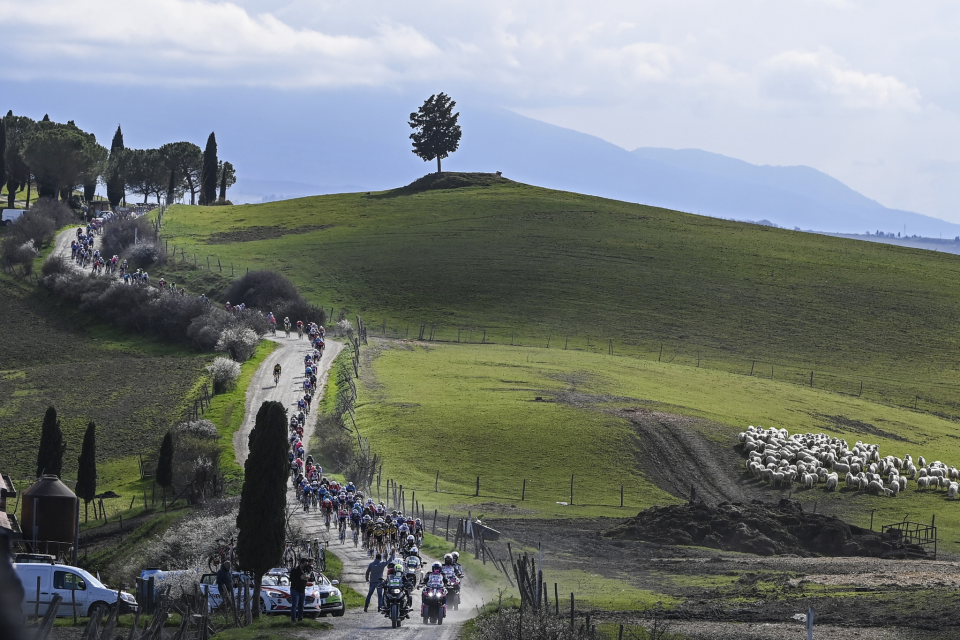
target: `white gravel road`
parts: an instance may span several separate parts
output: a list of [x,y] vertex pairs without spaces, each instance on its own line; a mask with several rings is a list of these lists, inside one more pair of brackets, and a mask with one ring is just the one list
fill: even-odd
[[[234,436],[234,446],[237,462],[242,466],[248,454],[248,439],[255,422],[257,411],[264,401],[279,401],[291,412],[295,412],[297,401],[303,396],[302,385],[304,378],[304,356],[313,350],[306,336],[299,338],[294,330],[288,339],[281,329],[276,337],[269,335],[265,338],[276,342],[278,346],[256,371],[247,389],[245,420]],[[321,361],[316,394],[312,404],[314,409],[307,418],[304,430],[304,443],[308,442],[313,433],[316,417],[316,408],[322,399],[328,374],[333,361],[343,348],[343,344],[328,339]],[[274,366],[279,363],[283,369],[279,384],[275,384],[273,376]]]

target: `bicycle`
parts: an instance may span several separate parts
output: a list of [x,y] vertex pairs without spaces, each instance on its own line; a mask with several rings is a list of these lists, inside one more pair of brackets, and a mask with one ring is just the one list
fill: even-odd
[[339,528],[338,535],[339,541],[341,545],[345,543],[346,537],[345,532],[346,534],[346,529],[342,524]]
[[275,367],[274,371],[274,375],[275,385],[278,385],[281,374],[281,370],[278,364],[278,367]]
[[288,339],[290,336],[291,330],[291,326],[290,324],[286,324],[285,323],[284,328],[286,335]]
[[354,547],[357,548],[359,544],[359,530],[355,528],[353,531],[352,539],[353,538]]
[[320,541],[318,537],[313,539],[313,556],[314,565],[318,571],[323,572],[327,571],[326,562],[326,547],[330,542],[326,540]]

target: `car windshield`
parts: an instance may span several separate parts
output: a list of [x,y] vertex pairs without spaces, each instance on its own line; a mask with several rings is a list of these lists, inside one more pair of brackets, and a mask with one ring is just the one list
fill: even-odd
[[71,568],[71,570],[75,571],[86,581],[87,585],[97,588],[106,588],[99,580],[88,572],[82,569],[76,568]]
[[262,579],[262,586],[289,586],[289,578],[284,575],[265,575]]

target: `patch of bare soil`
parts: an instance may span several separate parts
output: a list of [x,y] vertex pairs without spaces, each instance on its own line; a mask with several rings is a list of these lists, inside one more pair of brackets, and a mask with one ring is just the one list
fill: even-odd
[[308,225],[292,228],[288,228],[272,226],[253,226],[231,231],[214,233],[207,238],[207,244],[225,244],[247,242],[279,238],[288,235],[303,234],[333,227],[333,224],[325,225]]
[[690,498],[692,487],[698,497],[714,504],[722,502],[744,502],[764,496],[738,469],[741,464],[740,458],[732,448],[726,448],[704,437],[699,428],[710,426],[710,421],[643,408],[624,408],[611,411],[616,415],[630,421],[642,442],[644,453],[641,459],[643,470],[659,487],[678,497]]
[[805,512],[798,501],[783,498],[776,506],[755,501],[749,504],[737,503],[722,503],[715,507],[702,503],[654,506],[623,522],[604,533],[606,537],[623,540],[642,540],[667,544],[704,546],[710,548],[769,556],[785,554],[843,556],[880,556],[881,540],[876,533],[847,523],[833,516]]
[[[622,522],[615,519],[549,521],[487,518],[485,523],[504,534],[500,542],[491,544],[499,556],[506,555],[506,542],[512,542],[514,548],[535,549],[539,543],[544,551],[544,580],[549,584],[555,571],[577,570],[624,581],[636,587],[670,595],[681,603],[665,612],[674,629],[693,638],[747,639],[805,637],[804,625],[792,617],[813,607],[817,617],[817,638],[860,638],[864,630],[884,628],[884,633],[868,636],[872,638],[960,638],[960,622],[955,614],[960,595],[952,586],[953,574],[960,575],[960,561],[897,560],[860,557],[801,557],[797,555],[763,556],[606,537],[601,534]],[[595,610],[590,613],[596,623],[642,624],[645,614],[635,611],[608,612]],[[569,593],[570,589],[561,583],[558,590]]]

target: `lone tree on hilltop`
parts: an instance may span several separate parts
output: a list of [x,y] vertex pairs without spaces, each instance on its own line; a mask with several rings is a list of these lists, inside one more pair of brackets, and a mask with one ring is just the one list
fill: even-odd
[[457,103],[443,92],[430,96],[416,112],[410,114],[409,126],[416,130],[409,136],[413,143],[413,152],[426,162],[437,159],[437,173],[441,173],[441,160],[458,149],[462,131],[458,123],[459,113],[452,113]]
[[96,452],[96,426],[92,420],[88,425],[83,440],[81,452],[78,462],[78,473],[75,491],[78,497],[84,500],[85,511],[84,518],[86,523],[88,516],[88,503],[95,498],[97,483]]
[[[287,459],[286,412],[282,404],[273,400],[262,404],[257,415],[255,425],[249,436],[249,454],[244,465],[244,479],[236,524],[239,531],[236,546],[236,550],[240,567],[253,573],[255,582],[254,593],[259,593],[263,574],[280,563],[285,541],[285,512],[288,465]],[[259,598],[253,598],[253,617],[259,617]]]
[[37,461],[37,477],[47,474],[61,475],[63,456],[66,448],[60,423],[55,408],[51,406],[46,411],[41,428],[41,436]]
[[214,205],[217,195],[218,164],[217,153],[217,144],[214,131],[210,133],[203,154],[201,174],[201,182],[200,205]]
[[166,492],[167,488],[171,487],[173,482],[173,465],[174,449],[172,432],[168,431],[164,437],[160,447],[157,465],[155,475],[156,483],[163,488],[163,502],[164,510],[166,507]]

